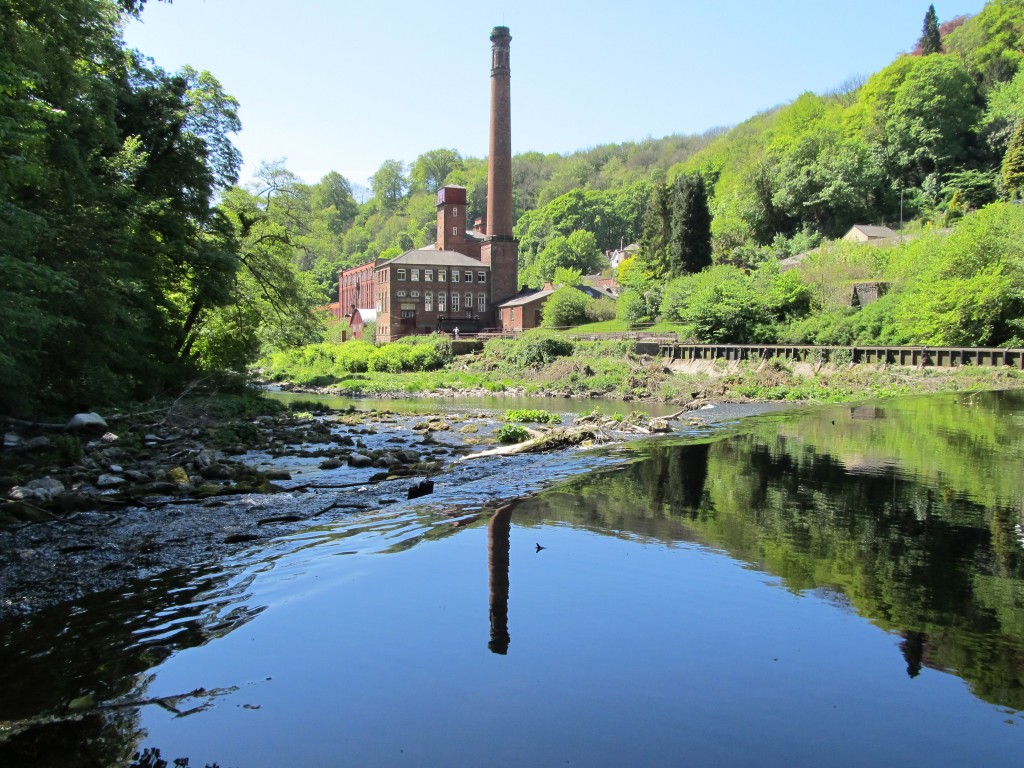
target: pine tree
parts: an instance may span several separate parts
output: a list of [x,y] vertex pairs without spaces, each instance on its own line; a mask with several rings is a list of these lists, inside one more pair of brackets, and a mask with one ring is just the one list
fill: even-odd
[[701,174],[682,174],[673,185],[671,199],[669,258],[670,272],[672,276],[699,272],[712,264],[711,218],[706,187]]
[[1001,175],[1004,194],[1008,199],[1015,200],[1024,198],[1024,120],[1016,126],[1006,153],[1002,162]]
[[936,53],[943,53],[942,43],[938,20],[934,5],[930,5],[924,20],[922,35],[919,42],[919,47],[923,56],[925,56]]

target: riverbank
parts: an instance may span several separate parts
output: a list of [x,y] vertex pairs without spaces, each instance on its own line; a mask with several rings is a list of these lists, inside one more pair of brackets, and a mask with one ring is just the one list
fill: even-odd
[[814,364],[773,359],[762,361],[703,360],[666,362],[645,356],[588,355],[584,349],[577,354],[551,359],[536,365],[524,365],[505,359],[500,365],[483,353],[454,360],[447,368],[431,371],[345,373],[304,375],[299,370],[260,371],[264,383],[292,392],[349,397],[393,398],[432,397],[447,399],[496,395],[585,399],[600,398],[631,403],[663,403],[686,406],[694,402],[778,402],[839,403],[920,394],[1024,388],[1024,371],[1006,367],[911,368],[874,364],[842,365]]

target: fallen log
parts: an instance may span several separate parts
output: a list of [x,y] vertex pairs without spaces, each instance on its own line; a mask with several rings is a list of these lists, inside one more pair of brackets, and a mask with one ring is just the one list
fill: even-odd
[[603,435],[598,430],[588,426],[574,426],[563,428],[559,428],[520,443],[490,449],[465,456],[463,460],[473,459],[491,456],[516,455],[527,453],[533,453],[560,449],[579,445],[589,440],[603,440]]

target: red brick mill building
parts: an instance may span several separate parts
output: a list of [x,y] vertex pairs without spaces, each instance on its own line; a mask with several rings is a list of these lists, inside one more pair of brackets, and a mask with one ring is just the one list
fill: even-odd
[[437,237],[434,246],[409,251],[389,261],[368,263],[339,273],[339,303],[350,321],[364,310],[376,312],[376,341],[389,342],[406,335],[427,334],[436,331],[470,333],[501,326],[498,305],[515,297],[518,291],[518,244],[512,236],[513,221],[511,155],[510,78],[509,55],[511,37],[507,27],[495,27],[490,37],[492,46],[490,137],[486,232],[472,230],[467,219],[467,195],[465,187],[447,186],[437,190]]

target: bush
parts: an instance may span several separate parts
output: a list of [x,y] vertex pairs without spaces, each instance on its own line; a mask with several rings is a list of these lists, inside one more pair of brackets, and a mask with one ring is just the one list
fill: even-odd
[[525,441],[529,436],[529,432],[523,427],[511,424],[506,424],[499,429],[496,434],[497,439],[502,443],[509,444],[519,443]]
[[563,287],[554,292],[543,305],[542,312],[542,323],[544,327],[553,328],[568,327],[584,323],[587,319],[587,313],[590,306],[594,303],[594,299],[576,288],[570,287]]
[[616,317],[617,307],[616,301],[610,298],[601,298],[593,301],[586,309],[586,316],[588,321],[593,322],[600,322],[614,319]]
[[[572,355],[575,349],[573,342],[557,335],[534,331],[525,333],[516,340],[508,344],[505,350],[505,356],[509,363],[522,367],[538,367],[548,364],[557,358]],[[487,349],[491,349],[489,341]]]
[[562,419],[557,415],[545,410],[535,409],[508,409],[503,417],[506,422],[545,423],[560,423]]

